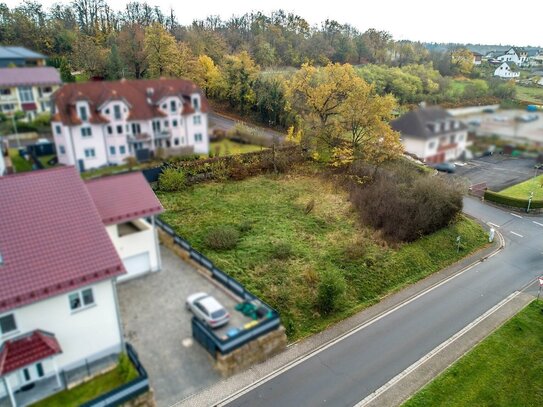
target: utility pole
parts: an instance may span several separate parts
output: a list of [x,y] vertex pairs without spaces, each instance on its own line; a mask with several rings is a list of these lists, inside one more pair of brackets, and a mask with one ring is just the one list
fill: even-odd
[[18,133],[15,117],[15,113],[12,113],[11,117],[12,119],[13,128],[15,133],[17,143],[17,147],[20,148],[21,148],[21,145]]
[[529,212],[533,196],[533,192],[530,192],[530,194],[528,202],[527,213]]

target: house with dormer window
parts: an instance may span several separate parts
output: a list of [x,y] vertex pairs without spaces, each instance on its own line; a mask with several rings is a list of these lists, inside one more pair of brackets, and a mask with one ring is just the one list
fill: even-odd
[[503,62],[511,62],[519,66],[521,66],[527,62],[528,57],[528,53],[525,49],[512,47],[503,54],[495,57],[498,61]]
[[401,133],[401,141],[406,151],[417,156],[423,161],[429,163],[439,163],[457,159],[466,151],[467,133],[467,126],[456,118],[451,115],[445,110],[437,106],[429,107],[419,108],[405,114],[399,118],[391,122],[391,127]]
[[77,166],[80,171],[105,166],[123,164],[127,157],[145,158],[154,153],[159,148],[171,155],[181,151],[205,154],[209,153],[208,116],[209,106],[207,100],[199,88],[191,81],[179,79],[135,80],[112,81],[66,84],[53,95],[52,107],[53,113],[51,125],[60,164]]
[[494,76],[497,76],[503,79],[512,79],[520,77],[520,72],[516,69],[516,65],[513,63],[508,62],[504,62],[496,68],[494,72]]

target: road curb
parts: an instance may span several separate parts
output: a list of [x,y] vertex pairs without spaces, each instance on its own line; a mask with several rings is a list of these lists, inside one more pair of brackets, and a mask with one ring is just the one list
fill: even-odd
[[[321,332],[290,345],[284,352],[264,362],[231,377],[223,380],[175,404],[175,406],[212,406],[222,405],[237,398],[249,390],[276,376],[280,372],[285,371],[329,346],[356,332],[377,319],[379,319],[438,286],[492,257],[501,251],[505,246],[505,241],[500,232],[496,231],[497,238],[491,246],[481,249],[449,266],[423,279],[400,290],[381,298],[379,302],[342,321],[333,325]],[[489,226],[475,219],[480,224],[488,228]],[[470,215],[464,214],[473,219]]]

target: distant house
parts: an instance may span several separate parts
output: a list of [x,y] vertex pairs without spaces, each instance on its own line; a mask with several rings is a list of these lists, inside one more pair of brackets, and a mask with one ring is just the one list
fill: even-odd
[[50,99],[53,92],[59,88],[62,83],[58,71],[52,67],[22,67],[18,68],[0,68],[0,112],[7,114],[11,114],[17,111],[22,111],[26,113],[28,119],[33,120],[36,115],[50,110]]
[[110,165],[123,164],[127,157],[145,158],[160,148],[170,155],[180,150],[207,154],[209,150],[208,123],[208,115],[209,108],[207,100],[199,88],[191,81],[179,79],[160,79],[156,80],[129,80],[66,84],[53,95],[53,115],[51,124],[60,164],[77,165],[80,171]]
[[[119,281],[139,276],[145,273],[161,270],[158,238],[154,223],[154,215],[163,211],[162,206],[140,171],[132,173],[105,177],[87,181],[86,186],[93,200],[108,234],[124,264],[127,274],[118,277]],[[145,219],[150,218],[150,222]]]
[[517,78],[520,76],[520,72],[517,71],[515,65],[511,63],[506,62],[502,62],[501,65],[496,68],[494,72],[494,76],[497,76],[503,79],[510,79]]
[[482,62],[483,55],[480,53],[473,51],[472,50],[473,60],[473,64],[476,65],[480,65]]
[[466,148],[467,136],[467,126],[451,115],[445,110],[437,106],[435,107],[419,108],[405,114],[399,118],[391,122],[391,127],[395,130],[400,132],[402,142],[406,151],[417,156],[422,160],[429,163],[438,163],[459,158],[464,152]]
[[122,349],[122,332],[116,297],[116,278],[125,274],[125,270],[85,184],[72,166],[0,177],[0,384],[0,399],[9,398],[12,405],[27,405],[65,387],[74,372],[86,371],[88,364],[114,359]]
[[512,47],[503,54],[495,57],[498,60],[502,62],[512,62],[519,66],[521,66],[527,61],[528,55],[527,51],[521,48]]
[[13,66],[22,67],[30,67],[45,66],[47,57],[39,53],[27,49],[23,47],[13,46],[0,46],[0,68]]

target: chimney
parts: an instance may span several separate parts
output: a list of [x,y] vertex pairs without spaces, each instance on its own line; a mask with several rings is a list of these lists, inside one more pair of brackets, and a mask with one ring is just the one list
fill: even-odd
[[154,92],[154,89],[152,88],[147,88],[146,91],[148,97],[149,97],[153,96]]

